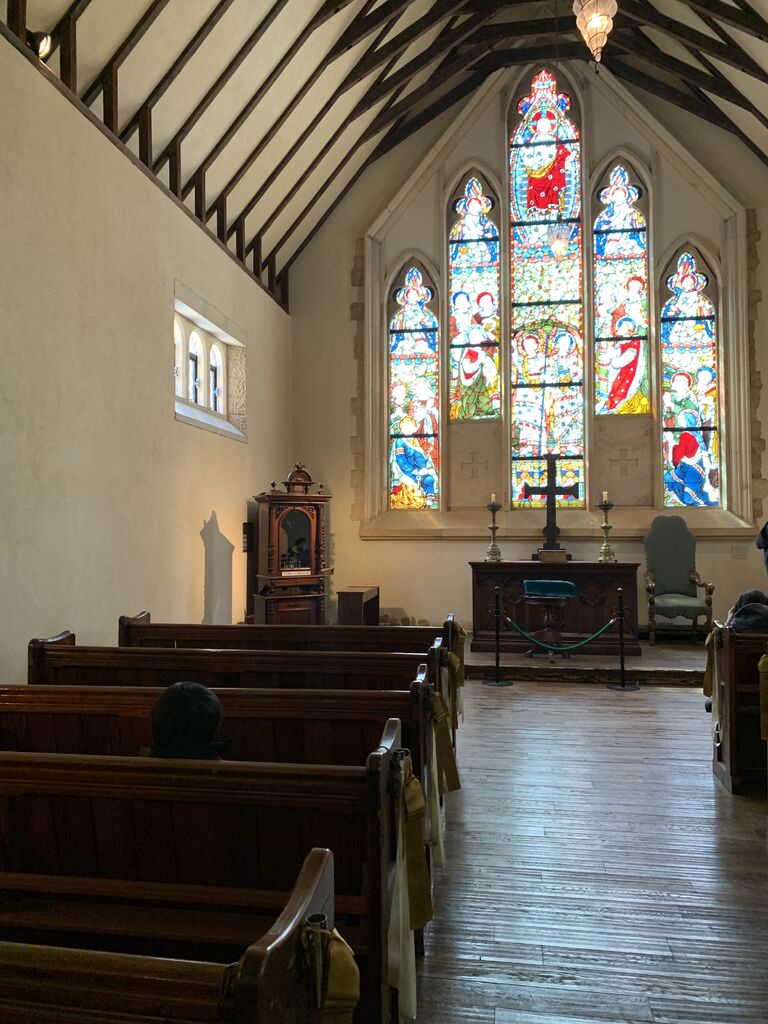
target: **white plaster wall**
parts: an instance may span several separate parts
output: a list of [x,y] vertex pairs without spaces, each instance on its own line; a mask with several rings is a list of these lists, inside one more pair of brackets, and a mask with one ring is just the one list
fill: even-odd
[[[294,265],[291,280],[293,331],[297,376],[296,452],[324,480],[334,497],[331,510],[336,587],[352,583],[380,584],[383,607],[403,609],[409,615],[438,622],[451,610],[464,622],[471,622],[471,585],[468,561],[484,558],[485,541],[360,540],[358,523],[350,519],[352,503],[350,437],[357,427],[348,402],[355,393],[356,369],[353,352],[354,325],[349,318],[349,304],[358,298],[349,281],[355,244],[430,147],[457,116],[456,107],[426,131],[396,149],[366,172]],[[694,230],[720,248],[720,219],[703,195],[663,157],[654,164],[663,187],[656,219],[656,252],[662,253],[686,230]],[[724,616],[735,595],[748,587],[767,586],[761,558],[750,541],[699,540],[697,565],[704,578],[716,582],[715,615]],[[440,266],[442,217],[438,205],[442,187],[437,174],[423,184],[423,192],[391,227],[385,243],[387,269],[392,269],[399,252],[415,245]],[[651,164],[651,147],[628,130],[625,118],[588,84],[583,106],[591,119],[586,142],[590,170],[618,144],[627,144]],[[445,182],[466,159],[479,155],[503,181],[504,143],[498,127],[500,106],[491,106],[457,148],[446,159],[441,172]],[[736,155],[741,166],[735,180],[722,178],[725,165],[719,154],[710,169],[748,206],[768,187],[768,172],[742,147]],[[759,307],[758,346],[765,381],[768,375],[768,207],[759,212],[762,231],[759,272],[765,300]],[[640,581],[645,567],[641,541],[617,541],[619,559],[641,562]],[[502,550],[506,558],[528,558],[536,543],[503,541]],[[596,558],[600,541],[568,544],[575,558]],[[699,151],[691,150],[705,164],[714,144],[710,131],[703,131]],[[691,118],[690,138],[695,140],[699,122]],[[726,134],[712,129],[720,143]],[[765,400],[761,409],[764,421],[768,415]],[[760,175],[761,189],[755,186],[754,174]],[[751,174],[739,173],[747,165]]]
[[[117,615],[149,608],[156,619],[200,621],[203,613],[204,551],[199,531],[214,509],[222,532],[233,542],[233,612],[239,619],[245,602],[245,559],[239,542],[246,498],[289,469],[292,461],[290,421],[290,322],[288,316],[207,236],[8,44],[0,42],[0,337],[2,365],[0,397],[0,681],[24,682],[27,640],[71,627],[83,643],[116,643]],[[174,279],[178,279],[242,327],[247,349],[248,445],[175,421],[172,374]]]

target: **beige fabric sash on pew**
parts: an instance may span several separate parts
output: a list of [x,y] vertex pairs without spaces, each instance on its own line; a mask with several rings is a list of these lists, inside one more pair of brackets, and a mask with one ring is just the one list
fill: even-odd
[[764,655],[760,658],[759,667],[759,690],[760,712],[760,724],[761,738],[768,741],[768,656]]
[[448,709],[444,700],[440,694],[434,693],[433,698],[433,721],[438,777],[438,786],[440,795],[460,789],[461,785],[448,724]]
[[424,842],[427,802],[420,782],[413,774],[411,757],[407,755],[402,758],[397,777],[398,800],[396,865],[392,888],[388,942],[389,968],[389,983],[398,990],[399,1013],[403,1017],[416,1018],[416,989],[415,952],[413,930],[424,927],[432,918],[432,904]]
[[[316,1005],[311,1007],[309,1024],[352,1024],[355,1009],[360,999],[360,976],[352,949],[335,928],[331,930],[314,928],[304,928],[302,941],[310,968],[311,978],[319,968],[322,974],[321,991],[314,993]],[[313,948],[310,939],[310,932],[320,940],[321,949]],[[322,963],[318,965],[314,961],[318,955],[322,957]]]

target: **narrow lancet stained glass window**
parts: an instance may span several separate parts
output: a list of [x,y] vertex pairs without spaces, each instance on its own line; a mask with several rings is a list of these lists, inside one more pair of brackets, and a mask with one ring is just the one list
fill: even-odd
[[640,188],[630,183],[627,169],[619,164],[611,170],[608,186],[599,192],[599,199],[605,208],[594,222],[594,321],[595,343],[595,414],[646,413],[650,411],[647,345],[648,331],[647,280],[647,231],[645,218],[635,205],[640,196]]
[[472,176],[467,180],[460,198],[452,206],[459,216],[451,228],[449,238],[449,290],[451,303],[449,325],[450,359],[450,419],[461,420],[496,418],[500,415],[499,360],[499,311],[498,307],[500,278],[499,249],[499,231],[489,214],[496,202],[484,192],[478,177]]
[[544,497],[523,498],[525,482],[536,488],[546,485],[545,453],[556,453],[564,457],[558,463],[558,485],[579,484],[579,498],[557,498],[560,507],[584,507],[584,438],[581,193],[580,140],[576,125],[566,116],[572,104],[568,96],[558,93],[554,76],[546,68],[533,77],[530,95],[523,96],[517,108],[521,117],[512,134],[509,151],[511,234],[510,284],[511,329],[512,504],[517,507],[543,506]]
[[432,290],[424,284],[421,271],[415,265],[406,270],[404,285],[394,292],[393,301],[398,308],[390,320],[389,331],[389,367],[390,509],[437,509],[439,502],[439,329],[437,318],[429,305],[433,297]]
[[717,326],[715,307],[704,291],[709,282],[708,276],[697,270],[695,257],[687,250],[679,256],[676,270],[667,280],[667,286],[673,294],[664,304],[661,315],[663,382],[662,398],[664,481],[664,505],[668,507],[689,506],[716,506],[720,504],[720,476],[718,406]]

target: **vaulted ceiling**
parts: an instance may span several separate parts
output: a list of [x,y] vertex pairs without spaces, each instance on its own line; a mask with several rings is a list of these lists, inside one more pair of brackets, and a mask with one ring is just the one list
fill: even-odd
[[[568,0],[177,0],[7,0],[5,38],[26,41],[28,31],[51,33],[55,45],[46,67],[267,287],[286,303],[288,267],[356,178],[371,163],[479,86],[487,76],[504,67],[552,58],[588,60],[590,55],[577,33]],[[768,165],[768,0],[619,0],[619,12],[603,58],[604,66],[635,89],[643,89],[734,135]]]

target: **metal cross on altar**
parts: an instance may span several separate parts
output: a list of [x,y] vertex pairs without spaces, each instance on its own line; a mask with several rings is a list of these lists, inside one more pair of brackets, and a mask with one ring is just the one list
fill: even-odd
[[561,456],[550,452],[543,457],[546,461],[547,483],[546,487],[533,488],[526,482],[523,488],[523,495],[525,499],[538,495],[546,496],[546,524],[543,532],[545,540],[544,550],[560,550],[560,545],[556,542],[560,531],[556,523],[556,500],[558,496],[567,496],[578,498],[579,492],[579,487],[577,483],[566,487],[558,487],[556,483],[556,463]]

